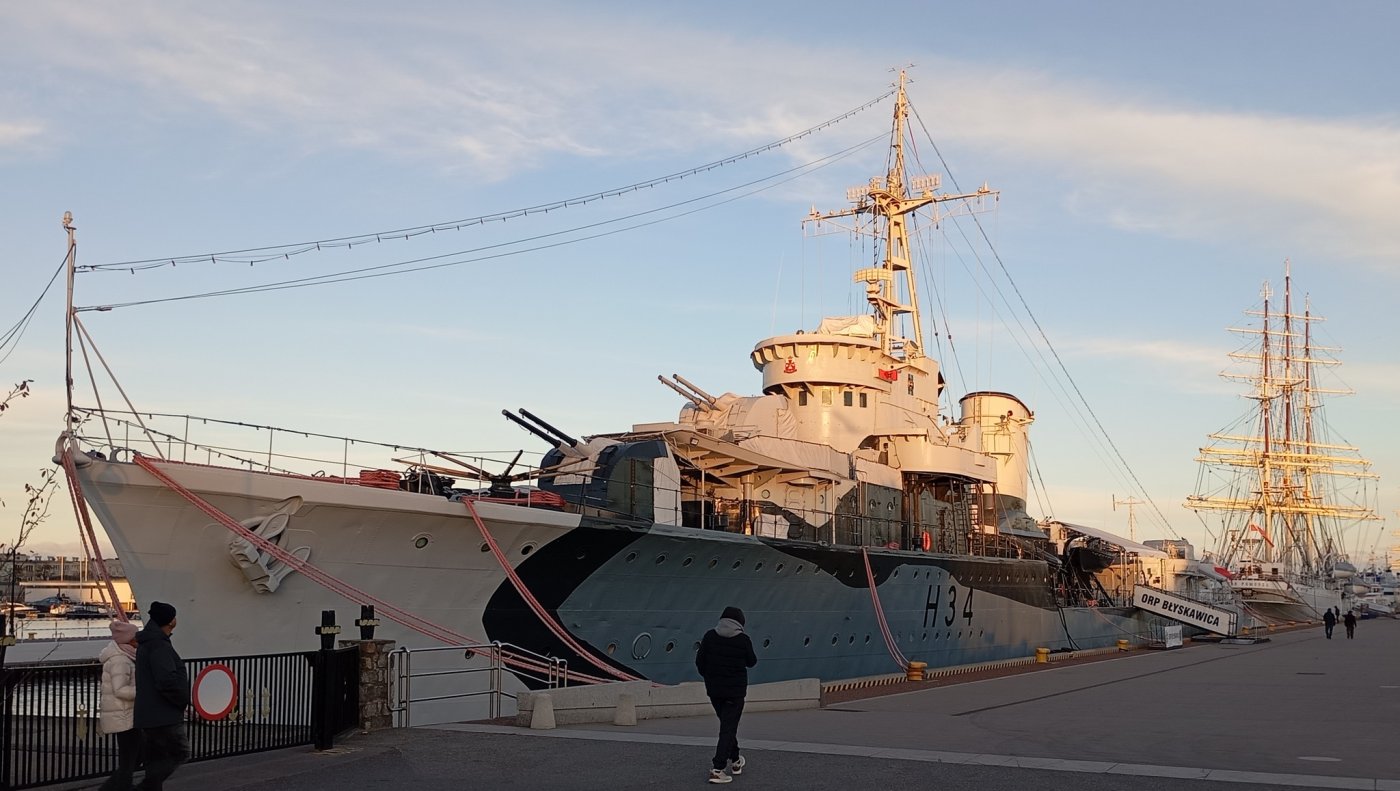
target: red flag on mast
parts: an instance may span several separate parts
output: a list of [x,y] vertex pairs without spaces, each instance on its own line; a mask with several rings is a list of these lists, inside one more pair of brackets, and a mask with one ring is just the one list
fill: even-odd
[[1247,529],[1258,532],[1266,543],[1273,548],[1274,544],[1266,532],[1258,525],[1254,523],[1250,523]]

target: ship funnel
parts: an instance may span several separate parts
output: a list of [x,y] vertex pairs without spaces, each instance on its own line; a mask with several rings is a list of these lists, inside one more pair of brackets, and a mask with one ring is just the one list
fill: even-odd
[[521,415],[533,422],[555,437],[558,442],[574,447],[578,446],[578,441],[574,438],[556,428],[542,419],[521,407],[519,411]]
[[1028,491],[1029,442],[1028,430],[1034,421],[1034,415],[1019,399],[1009,393],[982,391],[966,394],[960,401],[962,413],[960,425],[979,427],[983,452],[997,458],[997,483],[999,493],[1025,501]]

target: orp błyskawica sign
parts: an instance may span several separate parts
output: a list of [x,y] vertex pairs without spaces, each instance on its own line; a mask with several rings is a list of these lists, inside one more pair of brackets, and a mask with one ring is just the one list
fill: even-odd
[[1168,617],[1180,622],[1219,634],[1229,635],[1235,633],[1235,614],[1229,611],[1150,587],[1138,585],[1134,590],[1134,605],[1141,609]]

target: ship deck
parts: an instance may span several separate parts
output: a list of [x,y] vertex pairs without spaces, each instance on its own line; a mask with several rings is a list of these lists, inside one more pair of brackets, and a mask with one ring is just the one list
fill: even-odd
[[[1395,760],[1395,724],[1400,718],[1400,683],[1393,660],[1400,651],[1400,620],[1362,620],[1352,641],[1340,629],[1327,641],[1320,626],[1275,633],[1268,642],[1246,645],[1204,643],[1167,651],[1136,650],[1100,661],[1057,663],[999,677],[953,676],[925,683],[918,691],[841,700],[816,710],[747,713],[740,727],[740,741],[750,765],[734,783],[766,788],[956,788],[1141,789],[1167,791],[1261,787],[1301,787],[1400,790],[1400,765]],[[296,750],[184,766],[171,782],[171,788],[339,790],[350,775],[362,786],[413,789],[458,788],[463,781],[480,788],[585,789],[696,788],[702,786],[717,727],[713,717],[641,721],[635,728],[579,724],[545,732],[477,722],[378,732],[346,738],[328,755]]]

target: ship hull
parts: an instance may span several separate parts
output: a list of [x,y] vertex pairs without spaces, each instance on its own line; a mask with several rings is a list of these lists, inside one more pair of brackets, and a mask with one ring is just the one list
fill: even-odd
[[[1040,561],[882,550],[869,553],[870,573],[859,549],[654,524],[597,519],[554,510],[480,501],[475,508],[531,596],[590,654],[582,657],[542,623],[509,580],[464,504],[435,496],[224,468],[162,463],[162,469],[184,488],[245,525],[257,526],[273,513],[288,515],[271,540],[347,585],[472,640],[503,642],[568,660],[570,671],[599,675],[601,664],[665,684],[695,680],[694,647],[725,606],[743,607],[760,662],[750,676],[754,683],[804,677],[834,680],[896,672],[899,668],[885,645],[870,588],[872,575],[881,608],[901,654],[935,668],[1033,655],[1035,648],[1080,649],[1104,646],[1145,629],[1138,610],[1109,608],[1056,608],[1049,595],[1049,569]],[[179,609],[178,643],[185,656],[220,656],[279,652],[314,647],[322,610],[334,610],[347,638],[359,607],[300,573],[231,550],[231,532],[135,464],[95,460],[78,469],[85,496],[113,543],[141,602],[168,601]],[[424,648],[436,641],[382,618],[375,637]]]

